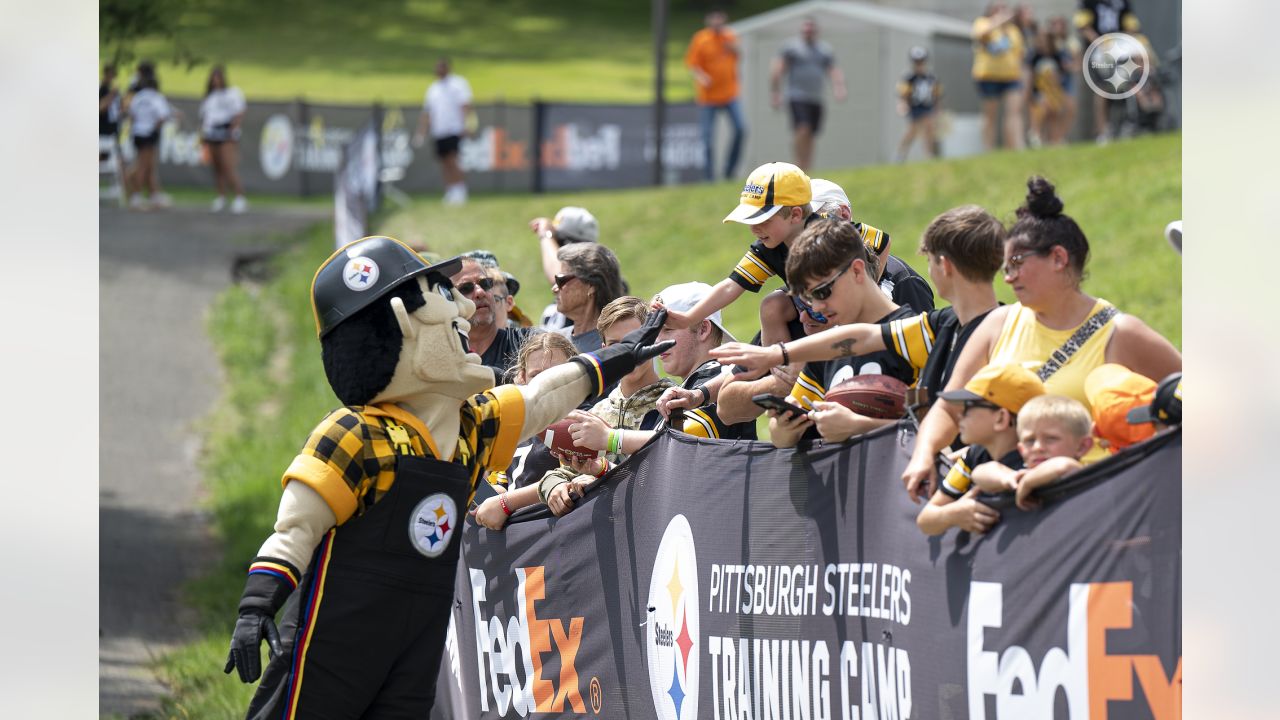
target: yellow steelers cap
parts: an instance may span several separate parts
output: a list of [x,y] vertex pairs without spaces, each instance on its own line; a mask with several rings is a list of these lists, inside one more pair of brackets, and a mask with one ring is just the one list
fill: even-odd
[[740,203],[722,222],[737,222],[750,225],[758,224],[770,218],[782,207],[808,206],[812,199],[810,179],[798,166],[789,163],[775,162],[760,166],[750,174],[742,191]]
[[1045,394],[1046,390],[1044,384],[1036,374],[1020,364],[1013,363],[1002,365],[988,365],[977,372],[965,385],[963,389],[940,393],[938,397],[953,402],[986,401],[1017,414],[1026,402],[1037,396]]

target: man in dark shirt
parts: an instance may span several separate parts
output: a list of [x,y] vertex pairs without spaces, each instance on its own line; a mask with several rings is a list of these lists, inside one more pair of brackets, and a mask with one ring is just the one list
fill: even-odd
[[507,373],[514,364],[519,346],[535,331],[531,328],[513,328],[509,326],[508,317],[510,295],[505,278],[499,270],[485,267],[475,257],[463,257],[461,271],[452,276],[455,290],[475,303],[477,309],[469,321],[468,343],[471,351],[481,355],[481,363],[493,369],[497,383],[507,382]]

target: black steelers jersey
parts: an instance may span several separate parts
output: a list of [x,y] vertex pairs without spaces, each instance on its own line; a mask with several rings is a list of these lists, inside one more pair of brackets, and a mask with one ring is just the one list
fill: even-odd
[[[886,350],[849,357],[843,357],[832,360],[807,362],[801,371],[790,395],[798,401],[802,407],[810,407],[812,403],[822,400],[830,388],[856,375],[871,374],[881,374],[891,376],[912,387],[917,381],[918,371],[910,362],[897,352]],[[917,312],[903,305],[879,320],[878,325],[915,316]]]
[[[975,468],[992,460],[990,453],[984,447],[972,445],[961,458],[957,460],[939,486],[937,490],[954,499],[960,499],[972,486],[972,473]],[[1023,468],[1023,458],[1016,449],[1001,457],[1000,462],[1011,469],[1016,470]]]

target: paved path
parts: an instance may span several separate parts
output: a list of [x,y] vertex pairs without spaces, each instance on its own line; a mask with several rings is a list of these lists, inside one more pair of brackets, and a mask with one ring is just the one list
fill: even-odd
[[100,713],[131,716],[158,709],[158,698],[167,691],[146,667],[153,657],[183,640],[191,615],[178,601],[181,584],[200,573],[217,556],[199,505],[203,493],[196,463],[199,445],[196,423],[209,413],[220,393],[220,369],[204,327],[206,312],[215,295],[230,285],[236,258],[280,246],[267,240],[273,234],[295,232],[331,214],[324,208],[254,210],[243,216],[211,215],[202,208],[176,208],[161,212],[139,213],[104,207],[100,211]]

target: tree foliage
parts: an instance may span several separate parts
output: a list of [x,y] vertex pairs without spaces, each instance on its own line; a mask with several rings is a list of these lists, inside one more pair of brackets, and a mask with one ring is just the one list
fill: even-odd
[[180,21],[184,12],[192,5],[191,0],[101,0],[99,7],[99,39],[102,47],[108,49],[106,56],[117,65],[127,64],[136,58],[135,49],[139,41],[145,38],[162,38],[168,41],[172,50],[172,62],[190,68],[200,61],[183,42],[180,31]]

